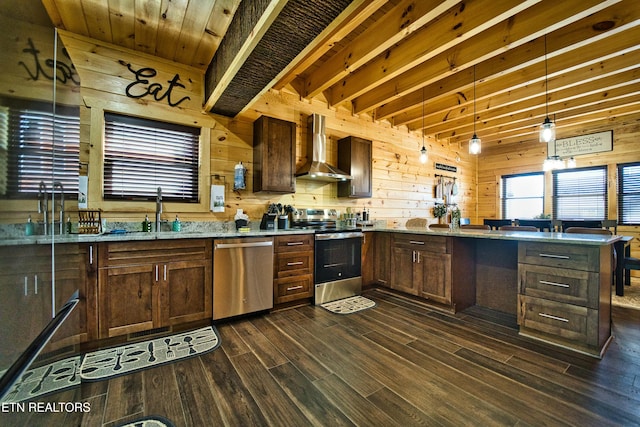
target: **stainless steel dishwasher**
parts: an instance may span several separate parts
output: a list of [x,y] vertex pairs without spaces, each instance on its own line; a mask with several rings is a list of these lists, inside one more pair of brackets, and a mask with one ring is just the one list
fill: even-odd
[[220,319],[259,311],[273,308],[273,238],[240,238],[214,240],[213,270],[213,320]]

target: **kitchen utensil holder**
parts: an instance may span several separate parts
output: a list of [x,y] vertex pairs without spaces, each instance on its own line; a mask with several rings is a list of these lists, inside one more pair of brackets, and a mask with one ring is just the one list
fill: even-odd
[[97,210],[79,210],[78,213],[79,218],[78,227],[78,234],[99,234],[101,231],[101,211]]

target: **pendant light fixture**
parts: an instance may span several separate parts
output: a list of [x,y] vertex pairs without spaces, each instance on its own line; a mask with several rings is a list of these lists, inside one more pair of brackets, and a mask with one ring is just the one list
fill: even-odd
[[473,135],[469,142],[469,154],[476,155],[481,152],[481,139],[477,137],[476,130],[476,89],[475,91],[476,85],[476,72],[475,74],[476,68],[474,64],[473,71],[473,126],[474,130]]
[[422,130],[421,128],[422,134],[422,147],[420,151],[420,161],[422,164],[426,164],[428,157],[427,150],[425,146],[424,137],[424,104],[425,100],[424,95],[424,86],[422,89]]
[[545,105],[546,117],[540,127],[540,131],[539,140],[541,142],[548,143],[555,140],[555,124],[550,120],[548,110],[548,79],[547,56],[547,41],[545,33],[544,40],[545,66]]
[[543,171],[548,171],[565,169],[566,165],[564,160],[560,158],[557,154],[557,144],[555,138],[553,140],[553,145],[554,151],[552,156],[549,150],[549,144],[547,144],[548,155],[546,159],[544,160],[543,165]]

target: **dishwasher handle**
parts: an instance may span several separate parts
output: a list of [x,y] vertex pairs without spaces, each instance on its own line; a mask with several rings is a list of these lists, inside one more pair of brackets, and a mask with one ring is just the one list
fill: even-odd
[[236,243],[215,243],[215,249],[222,249],[237,248],[258,247],[273,246],[273,241],[262,241],[258,242]]

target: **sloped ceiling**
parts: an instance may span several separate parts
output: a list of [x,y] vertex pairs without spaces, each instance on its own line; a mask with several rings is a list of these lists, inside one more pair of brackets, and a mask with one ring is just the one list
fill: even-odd
[[640,2],[633,0],[470,0],[308,1],[256,0],[41,0],[53,24],[69,31],[200,68],[208,77],[203,109],[231,116],[250,107],[255,98],[269,89],[292,91],[304,99],[320,99],[332,107],[348,108],[355,114],[425,133],[450,144],[466,144],[475,130],[487,149],[537,139],[537,130],[547,114],[558,124],[558,138],[611,128],[613,122],[624,123],[640,121],[640,43]]

